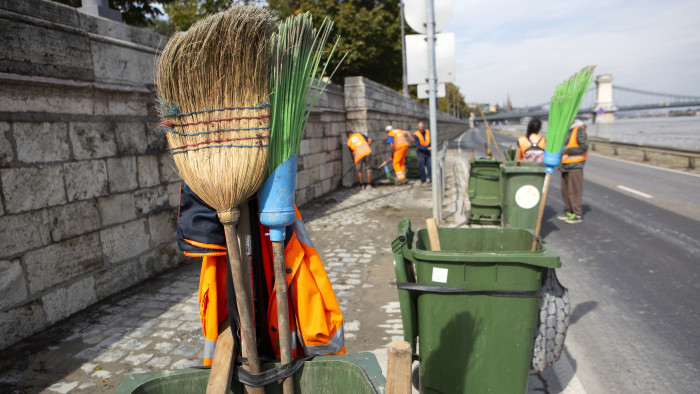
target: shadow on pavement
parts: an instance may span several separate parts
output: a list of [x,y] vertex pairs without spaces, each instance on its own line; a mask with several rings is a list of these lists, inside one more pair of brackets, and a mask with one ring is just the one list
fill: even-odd
[[569,319],[570,325],[575,324],[578,320],[590,312],[597,308],[599,302],[593,301],[588,301],[586,302],[580,303],[576,305],[570,316],[570,321]]
[[556,219],[557,211],[553,208],[551,206],[547,205],[544,210],[543,215],[540,233],[540,237],[545,238],[549,234],[554,231],[560,230],[557,224],[558,220]]
[[[48,391],[65,392],[77,390],[83,392],[114,392],[124,376],[134,373],[162,370],[166,367],[177,369],[201,362],[200,352],[202,348],[201,325],[197,308],[197,297],[199,265],[189,261],[174,269],[121,291],[54,325],[0,351],[0,392],[39,392]],[[167,365],[148,364],[165,357],[155,343],[167,343],[170,351]]]
[[573,358],[565,345],[559,361],[540,374],[543,382],[545,384],[544,391],[549,394],[553,394],[565,392],[573,379],[577,370],[577,364],[575,359]]

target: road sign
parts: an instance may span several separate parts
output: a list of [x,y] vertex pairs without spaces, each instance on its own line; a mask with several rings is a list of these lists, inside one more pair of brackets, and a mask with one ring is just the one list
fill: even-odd
[[[410,85],[428,83],[429,76],[427,35],[406,35],[407,83]],[[442,33],[436,35],[435,48],[435,52],[437,83],[454,83],[455,67],[454,53],[455,53],[454,33]]]
[[[419,33],[423,34],[427,34],[427,0],[404,0],[404,15],[406,23],[414,30]],[[435,27],[435,32],[437,33],[446,27],[452,15],[452,0],[433,0]]]
[[[429,98],[429,83],[422,83],[417,85],[417,94],[419,99],[425,99]],[[446,96],[446,88],[444,83],[437,84],[437,93],[436,97],[440,98]]]

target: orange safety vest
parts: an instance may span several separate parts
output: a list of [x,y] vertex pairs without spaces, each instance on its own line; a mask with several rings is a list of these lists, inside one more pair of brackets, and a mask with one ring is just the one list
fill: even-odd
[[388,132],[388,136],[392,136],[394,139],[394,151],[397,151],[406,148],[408,148],[409,145],[405,138],[402,130],[400,129],[393,129]]
[[[521,151],[523,158],[527,150],[537,147],[544,151],[545,147],[545,138],[537,134],[531,134],[530,137],[522,136],[518,138],[518,144]],[[536,136],[536,140],[533,141],[532,136]]]
[[[580,154],[573,155],[567,154],[562,154],[562,163],[573,163],[585,161],[588,156],[588,152],[587,151]],[[579,147],[577,140],[577,132],[580,127],[575,127],[571,133],[571,137],[570,137],[568,142],[564,149],[565,150],[569,148],[574,148]]]
[[419,130],[414,133],[414,135],[418,137],[420,145],[425,146],[429,146],[431,141],[430,138],[430,133],[428,129],[425,129],[425,139],[422,134]]
[[356,164],[363,158],[368,155],[372,152],[370,147],[367,141],[361,133],[354,133],[350,135],[347,143],[353,153],[354,163]]
[[198,302],[200,306],[199,311],[203,334],[205,335],[204,365],[211,365],[213,361],[217,337],[218,339],[219,325],[227,318],[226,295],[226,258],[224,251],[224,255],[214,254],[203,256],[200,277]]
[[[293,234],[285,248],[285,261],[286,269],[291,271],[291,275],[286,275],[290,310],[290,329],[293,338],[292,357],[331,354],[346,354],[344,343],[343,316],[322,262],[307,233],[298,211],[295,206],[296,219],[293,225]],[[278,330],[276,292],[274,287],[269,291],[270,296],[268,308],[268,331],[276,357],[280,355]],[[297,342],[301,345],[301,349],[294,347]]]
[[[298,211],[295,206],[296,219],[293,225],[293,235],[285,247],[285,258],[286,268],[292,271],[287,277],[290,331],[292,335],[292,357],[307,355],[342,354],[346,352],[344,344],[343,316],[322,262],[307,233]],[[226,301],[226,250],[224,245],[196,243],[213,251],[201,254],[186,252],[188,256],[203,256],[199,290],[200,317],[205,338],[204,366],[212,364],[219,327],[227,316]],[[268,238],[263,235],[269,231],[262,224],[260,233],[265,274],[268,286],[269,302],[267,311],[268,321],[268,331],[275,356],[280,357],[275,288],[272,282],[273,277],[272,246]],[[187,239],[186,242],[195,245],[195,241]]]

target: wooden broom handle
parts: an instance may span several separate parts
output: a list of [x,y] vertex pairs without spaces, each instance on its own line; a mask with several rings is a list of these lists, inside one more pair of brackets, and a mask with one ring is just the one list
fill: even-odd
[[440,241],[439,240],[437,224],[435,218],[429,218],[425,220],[428,232],[431,249],[433,251],[441,251]]
[[220,331],[217,339],[213,362],[211,368],[206,391],[207,394],[214,394],[229,393],[237,353],[236,344],[233,338],[228,320],[224,320]]
[[[274,269],[278,323],[278,327],[280,350],[280,359],[282,365],[292,362],[291,349],[291,338],[289,322],[286,273],[284,246],[284,241],[272,241],[272,248]],[[283,384],[283,394],[294,394],[293,375],[284,379]]]
[[531,247],[531,251],[536,251],[541,228],[541,224],[546,203],[550,181],[551,175],[550,173],[546,173],[545,176],[541,198],[536,223],[534,234],[534,238]]
[[[252,309],[250,277],[246,274],[249,270],[242,266],[236,226],[241,213],[237,208],[229,211],[219,211],[218,216],[224,228],[228,254],[241,326],[242,348],[243,356],[247,358],[248,364],[246,369],[252,374],[256,374],[260,373],[260,365],[255,338]],[[246,392],[258,394],[264,394],[264,389],[261,387],[255,387],[245,386]]]

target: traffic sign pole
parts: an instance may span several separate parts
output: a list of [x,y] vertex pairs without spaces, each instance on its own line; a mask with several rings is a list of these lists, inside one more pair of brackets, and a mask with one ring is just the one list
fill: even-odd
[[430,141],[431,157],[431,172],[433,212],[433,217],[439,222],[442,220],[441,215],[441,205],[439,189],[439,185],[441,177],[438,176],[439,170],[437,164],[438,148],[437,115],[436,104],[437,100],[437,80],[435,50],[435,20],[433,0],[427,0],[427,37],[428,45],[429,97],[429,107],[431,142]]
[[405,39],[404,18],[405,13],[404,12],[404,4],[403,0],[400,0],[400,13],[401,29],[402,51],[402,82],[403,94],[407,99],[409,96],[407,79],[406,58],[406,54],[405,49],[406,43]]

